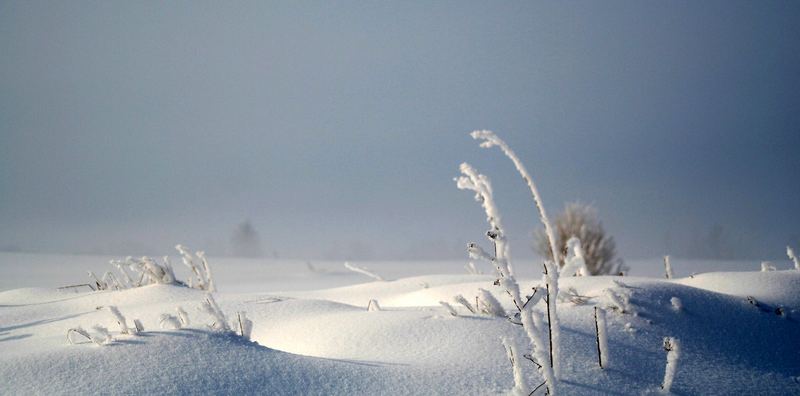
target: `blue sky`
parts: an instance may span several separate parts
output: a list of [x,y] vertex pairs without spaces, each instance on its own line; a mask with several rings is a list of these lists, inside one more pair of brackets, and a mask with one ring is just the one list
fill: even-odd
[[492,129],[505,138],[529,167],[552,214],[575,199],[594,204],[625,258],[696,254],[713,229],[722,230],[729,257],[779,258],[786,244],[800,245],[800,4],[792,2],[650,2],[7,2],[0,3],[0,235],[0,247],[65,252],[164,253],[177,241],[223,254],[236,225],[248,218],[260,233],[266,250],[284,257],[367,258],[461,257],[464,243],[480,238],[486,226],[479,206],[451,180],[464,160],[492,178],[516,256],[530,256],[529,238],[538,223],[525,187],[509,162],[496,151],[481,150],[467,135],[472,129]]

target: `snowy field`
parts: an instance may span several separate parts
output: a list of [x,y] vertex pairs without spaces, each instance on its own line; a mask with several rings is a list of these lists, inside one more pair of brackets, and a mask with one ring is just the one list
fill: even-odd
[[[515,385],[512,367],[501,339],[508,338],[521,351],[531,350],[522,328],[501,317],[473,313],[452,299],[460,294],[473,303],[481,288],[490,291],[509,313],[514,305],[490,275],[467,273],[464,261],[436,262],[353,262],[385,278],[380,282],[345,268],[342,262],[209,258],[218,291],[213,295],[232,323],[242,310],[253,323],[251,341],[230,333],[212,331],[206,326],[215,320],[197,309],[206,298],[205,291],[170,285],[153,285],[117,291],[57,290],[59,286],[88,283],[87,269],[99,274],[111,269],[109,257],[2,253],[0,257],[0,384],[3,394],[73,394],[96,393],[127,394],[195,393],[238,394],[508,394]],[[777,263],[778,271],[761,272],[758,262],[719,262],[672,260],[676,279],[664,280],[661,259],[629,262],[631,277],[562,277],[557,308],[560,321],[560,375],[554,393],[636,395],[661,392],[667,356],[662,344],[664,337],[675,337],[681,345],[670,393],[680,395],[713,394],[783,395],[800,393],[800,274],[789,261]],[[90,331],[97,324],[109,328],[113,342],[100,346],[74,336],[76,344],[67,343],[67,330],[79,326]],[[598,367],[594,307],[606,308],[606,369]],[[523,290],[540,282],[541,265],[531,260],[516,260],[517,277]],[[145,329],[137,335],[125,335],[107,306],[117,306],[131,328],[137,318]],[[164,325],[161,314],[177,315],[177,306],[186,311],[190,323],[179,330]],[[522,367],[530,389],[543,382],[533,363],[523,359]],[[177,279],[189,278],[187,268],[174,263]],[[439,301],[449,302],[458,314],[453,316]],[[367,309],[373,298],[381,308]],[[581,295],[582,303],[569,298],[569,294]],[[476,267],[490,274],[487,264]]]

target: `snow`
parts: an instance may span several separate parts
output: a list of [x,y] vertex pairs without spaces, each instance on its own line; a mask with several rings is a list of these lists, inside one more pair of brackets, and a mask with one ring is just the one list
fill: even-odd
[[[207,312],[198,310],[207,300],[206,291],[159,283],[125,290],[56,289],[60,286],[87,282],[86,270],[102,273],[111,268],[106,257],[11,254],[1,253],[0,262],[0,389],[7,394],[164,394],[189,393],[220,394],[507,394],[515,388],[515,378],[503,339],[519,354],[530,354],[539,363],[548,363],[544,301],[539,301],[522,320],[541,323],[530,327],[542,345],[534,350],[525,329],[504,318],[475,314],[452,302],[460,294],[469,304],[486,289],[508,312],[516,312],[512,300],[493,276],[468,274],[462,262],[357,262],[391,281],[375,281],[344,268],[342,262],[313,262],[314,271],[302,260],[209,259],[217,290]],[[572,395],[609,394],[636,395],[661,392],[667,358],[662,345],[665,336],[680,340],[681,354],[672,378],[671,391],[675,394],[798,394],[800,386],[794,379],[800,372],[800,274],[790,261],[776,263],[777,271],[759,272],[759,262],[708,262],[673,259],[676,279],[665,279],[662,258],[630,263],[634,276],[560,277],[558,287],[588,297],[581,305],[568,299],[557,302],[561,364],[556,393]],[[612,368],[599,369],[593,307],[609,305],[607,290],[613,290],[636,315],[611,309],[605,313],[607,347],[613,354]],[[540,283],[542,264],[518,259],[515,269],[516,280],[524,291]],[[207,327],[215,321],[214,304],[227,319],[229,327],[239,332],[238,317],[252,321],[251,341],[232,332],[214,331]],[[531,361],[517,356],[518,372],[529,390],[543,382],[543,375]],[[76,345],[68,343],[67,330],[80,327],[100,340],[96,327],[109,328],[111,342],[100,346],[77,334],[70,334]],[[109,307],[115,307],[132,331],[135,318],[146,329],[138,335],[121,333],[118,320]],[[162,313],[173,316],[181,328],[164,330],[159,324]],[[722,266],[749,271],[688,274]],[[372,299],[380,302],[381,310],[369,312],[367,306]],[[187,279],[188,268],[174,268],[178,279]],[[747,303],[748,296],[758,301],[759,308]],[[675,299],[680,300],[681,310],[673,309]],[[191,320],[181,324],[182,311]],[[441,302],[449,302],[456,317]],[[773,312],[782,306],[785,316]]]

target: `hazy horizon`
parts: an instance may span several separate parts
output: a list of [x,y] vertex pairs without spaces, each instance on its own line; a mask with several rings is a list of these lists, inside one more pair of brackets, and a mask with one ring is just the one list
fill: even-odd
[[359,2],[5,2],[0,3],[0,220],[0,250],[132,255],[172,253],[176,242],[217,255],[231,254],[234,231],[247,220],[259,235],[263,256],[288,258],[373,259],[464,258],[466,242],[484,242],[485,216],[471,195],[454,187],[459,164],[465,160],[490,177],[510,236],[512,257],[531,257],[530,236],[540,226],[529,193],[510,162],[497,150],[480,149],[467,133],[476,129],[492,129],[507,141],[526,164],[537,183],[552,218],[572,200],[594,204],[622,258],[718,256],[735,259],[774,259],[783,257],[786,245],[800,246],[800,3],[731,1],[683,2]]

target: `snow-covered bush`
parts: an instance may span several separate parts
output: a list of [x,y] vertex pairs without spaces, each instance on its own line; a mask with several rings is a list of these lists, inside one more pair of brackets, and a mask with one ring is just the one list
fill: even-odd
[[[586,267],[592,275],[613,274],[624,272],[626,268],[621,260],[616,258],[616,247],[613,237],[607,234],[598,218],[596,209],[589,205],[578,203],[570,203],[565,205],[564,211],[555,217],[554,225],[555,229],[555,245],[560,258],[566,252],[568,247],[567,242],[574,237],[580,240]],[[550,239],[546,231],[538,230],[534,238],[534,247],[537,253],[553,261],[550,245]],[[557,259],[558,264],[562,266],[566,264],[563,259]]]
[[776,268],[771,262],[767,261],[763,261],[762,263],[761,261],[761,271],[763,272],[774,271],[777,269]]

